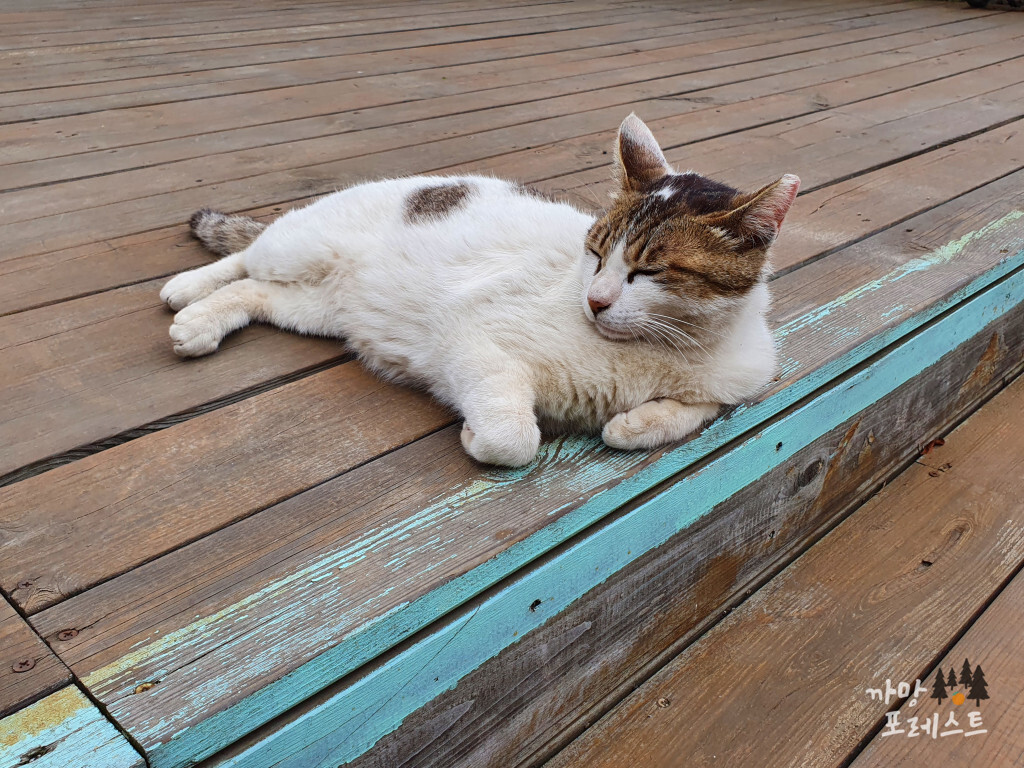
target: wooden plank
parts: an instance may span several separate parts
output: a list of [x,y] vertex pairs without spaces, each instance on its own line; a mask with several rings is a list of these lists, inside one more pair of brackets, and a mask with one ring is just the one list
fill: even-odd
[[[58,297],[74,288],[87,290],[91,281],[98,281],[97,287],[150,276],[153,272],[164,273],[175,265],[192,266],[200,261],[197,248],[179,250],[177,242],[159,250],[143,248],[141,254],[120,255],[106,243],[93,247],[43,255],[37,260],[18,260],[7,266],[14,269],[7,283],[15,295],[6,297],[16,309],[18,302],[37,300],[38,293],[23,288],[43,286],[44,296]],[[962,120],[936,120],[934,115],[920,117],[917,134],[910,132],[914,125],[907,126],[908,130],[902,132],[899,123],[886,126],[887,134],[886,140],[862,134],[858,139],[859,145],[878,155],[850,152],[846,141],[846,154],[841,155],[843,166],[836,166],[847,173],[858,167],[863,168],[865,162],[876,162],[901,151],[910,152],[920,149],[919,142],[913,140],[913,135],[920,135],[928,141],[948,141],[956,126],[970,120],[997,119],[1000,113],[985,118],[985,112],[973,109],[971,104],[954,105],[957,113],[965,116]],[[820,183],[823,179],[821,169],[828,168],[831,163],[810,166],[810,173],[818,175],[812,179]],[[713,153],[711,157],[721,157],[728,162],[734,162],[736,149]],[[777,142],[773,154],[785,157],[786,142]],[[706,147],[699,145],[688,148],[693,154],[705,149],[711,152],[720,141]],[[32,267],[38,263],[55,265],[36,275]],[[193,208],[195,198],[188,192],[181,203]],[[789,154],[798,158],[807,151],[796,151],[789,147]],[[187,262],[181,263],[179,253],[187,253]],[[51,278],[63,272],[67,281]],[[755,172],[762,173],[768,169],[764,166]],[[99,260],[98,269],[93,266],[94,260]]]
[[[49,639],[58,628],[87,628],[69,642],[52,641],[60,655],[146,748],[178,756],[212,748],[219,733],[253,725],[319,689],[633,498],[823,385],[1024,262],[1024,241],[1012,225],[1021,216],[998,183],[973,199],[984,200],[984,215],[967,208],[958,239],[849,290],[829,308],[833,324],[822,323],[819,305],[780,331],[784,354],[802,333],[813,334],[823,356],[815,362],[803,355],[788,363],[788,386],[760,404],[737,410],[680,448],[641,455],[608,451],[589,439],[563,439],[546,444],[535,470],[481,472],[461,453],[454,430],[438,433],[236,524],[35,615],[32,622]],[[836,277],[854,279],[865,250],[847,249],[831,257]],[[160,698],[124,696],[128,680],[160,678]],[[897,304],[911,282],[920,293],[914,306],[880,312]],[[957,231],[949,209],[931,214],[943,220],[943,236]],[[1002,205],[1012,212],[979,231],[975,221],[991,222]],[[895,250],[892,239],[873,243],[889,259]],[[458,541],[458,563],[444,554]],[[250,641],[260,645],[258,655],[242,649]],[[982,271],[978,258],[993,265]],[[375,585],[389,584],[383,595]]]
[[[172,34],[140,36],[135,31],[115,40],[70,46],[52,44],[29,46],[0,53],[4,60],[14,62],[30,59],[42,66],[61,64],[75,66],[80,63],[115,58],[120,63],[130,63],[135,59],[147,56],[184,52],[196,54],[199,59],[208,51],[224,48],[235,48],[267,43],[304,42],[320,39],[338,39],[377,34],[380,42],[376,50],[389,48],[387,35],[403,32],[435,29],[439,27],[506,22],[513,33],[517,31],[513,22],[544,17],[551,20],[589,13],[592,19],[624,10],[622,5],[601,0],[573,3],[563,2],[527,2],[480,5],[462,4],[461,11],[452,4],[439,6],[423,4],[394,9],[390,14],[363,12],[364,19],[342,8],[277,12],[272,7],[260,15],[258,24],[243,23],[248,29],[229,31],[212,31],[205,27],[201,33],[183,34],[181,27],[175,27]],[[644,7],[639,9],[646,13],[671,11],[672,18],[701,22],[705,19],[741,18],[743,12],[736,6],[716,12],[695,13],[691,10]],[[748,12],[755,7],[747,1],[746,8]]]
[[34,631],[4,598],[0,596],[0,719],[31,704],[70,682],[70,671],[56,657]]
[[6,473],[74,447],[85,445],[253,387],[265,386],[282,377],[343,358],[345,349],[336,341],[308,338],[284,340],[284,333],[267,327],[254,327],[228,341],[220,354],[185,365],[171,352],[166,337],[169,315],[158,299],[159,282],[148,282],[66,303],[57,308],[36,310],[0,319],[0,344],[5,360],[0,377],[7,407],[0,419],[3,445],[0,449],[0,472]]
[[[208,400],[230,394],[225,378],[184,389],[175,386],[155,404],[148,401],[139,402],[135,409],[124,409],[110,398],[110,389],[99,395],[100,408],[90,408],[88,419],[77,418],[69,423],[63,414],[69,411],[55,411],[49,399],[43,422],[33,421],[33,413],[19,414],[6,424],[20,435],[26,434],[24,424],[34,423],[34,431],[28,430],[29,440],[19,445],[12,440],[6,464],[1,467],[8,473],[27,463],[40,461],[54,455],[110,436],[114,433],[136,427],[200,405]],[[112,301],[111,312],[122,315],[115,326],[86,326],[79,318],[74,321],[82,329],[52,337],[50,330],[37,344],[24,344],[34,337],[25,335],[25,323],[31,329],[37,321],[37,315],[19,316],[0,323],[0,333],[9,330],[19,347],[14,354],[33,360],[54,360],[53,349],[76,349],[69,359],[86,352],[86,347],[81,346],[81,338],[101,338],[110,340],[108,330],[112,327],[126,327],[126,338],[136,338],[140,333],[147,334],[143,346],[150,350],[149,356],[139,359],[132,356],[130,366],[121,366],[121,374],[109,369],[110,359],[89,358],[83,371],[74,369],[67,372],[75,382],[82,381],[93,384],[84,371],[92,371],[106,384],[126,374],[131,380],[127,386],[141,386],[138,371],[164,371],[158,376],[184,377],[186,371],[217,369],[227,375],[233,364],[222,354],[208,361],[201,361],[188,368],[170,366],[166,345],[159,343],[158,323],[144,326],[134,322],[141,318],[124,315],[120,307],[121,291],[111,297],[95,297],[76,303],[92,311],[106,301]],[[40,392],[29,383],[40,374],[38,362],[31,365],[18,364],[12,367],[11,386],[28,398],[24,403],[27,409]],[[327,342],[305,341],[305,351],[312,351],[312,357],[302,354],[303,348],[297,348],[289,341],[290,354],[298,354],[299,368],[321,363],[332,358],[333,347]],[[68,315],[67,307],[39,310],[39,323],[65,323],[76,315]],[[65,399],[70,412],[79,413],[84,398],[91,402],[95,392],[89,388]],[[266,382],[265,373],[253,372],[250,362],[239,359],[239,365],[246,369],[243,387]],[[153,285],[137,285],[122,291],[136,302],[141,295],[152,296]],[[965,101],[956,106],[965,112],[964,121],[981,113],[973,102]],[[257,329],[232,339],[236,349],[257,334],[268,333]],[[284,362],[275,358],[272,378],[292,372]],[[48,392],[59,392],[62,379],[58,376]],[[126,351],[119,343],[113,354],[122,358]],[[886,127],[895,133],[901,129],[896,123],[889,123]],[[40,435],[39,423],[46,423],[45,433]],[[111,411],[117,413],[114,420],[107,419]],[[57,429],[50,428],[51,423],[64,425]],[[859,155],[861,163],[867,159],[864,155]],[[67,362],[61,357],[61,367]],[[155,306],[151,312],[159,313]],[[116,390],[119,397],[123,390]],[[142,307],[135,306],[133,312]]]
[[[452,416],[422,393],[385,384],[350,362],[97,454],[0,490],[0,528],[8,532],[0,550],[13,556],[4,558],[0,583],[31,613],[255,512],[367,462],[453,422]],[[100,548],[92,557],[80,558],[86,539]],[[16,570],[19,575],[12,580],[5,578]]]
[[[459,131],[480,128],[470,142],[459,136],[426,144],[414,143],[407,126],[394,126],[355,134],[342,149],[331,137],[292,144],[287,152],[268,157],[264,150],[242,150],[221,155],[213,168],[207,158],[162,165],[157,183],[150,168],[0,195],[8,222],[0,230],[8,243],[6,259],[48,251],[123,233],[123,221],[129,216],[138,229],[158,227],[186,217],[205,194],[223,207],[242,208],[323,192],[350,181],[379,175],[382,166],[392,173],[414,173],[451,168],[454,162],[465,170],[485,167],[508,175],[504,166],[510,148],[568,139],[585,132],[590,144],[600,137],[601,151],[607,146],[607,126],[617,123],[623,107],[617,105],[515,125],[492,126],[495,116],[486,112],[439,119],[443,124],[460,123]],[[896,111],[890,120],[942,106],[965,112],[964,120],[982,121],[976,130],[1020,115],[1018,65],[1006,61],[913,89],[863,102],[857,110],[876,115]],[[809,102],[808,95],[798,92],[767,97],[772,109],[755,99],[739,104],[724,117],[704,107],[686,123],[704,122],[703,131],[715,135],[726,131],[734,118],[742,129],[824,109]],[[933,78],[936,65],[921,61],[896,84],[897,70],[877,71],[859,85],[873,95]],[[515,178],[547,177],[570,157],[579,169],[574,138],[560,152],[562,159],[553,164],[545,151],[523,161]],[[632,104],[649,116],[678,115],[686,106],[656,98]],[[601,91],[600,100],[628,102],[638,95],[634,87]],[[680,130],[678,119],[663,127],[668,147]],[[946,124],[934,129],[948,140],[962,136]],[[836,82],[829,89],[838,94],[857,92],[848,83]],[[963,58],[952,57],[946,66],[954,72],[967,67]],[[421,124],[415,131],[441,127]],[[964,96],[974,96],[976,103],[963,102]],[[545,110],[545,101],[529,107]],[[567,98],[587,101],[586,94]],[[997,58],[1013,54],[998,51]],[[61,229],[53,226],[59,217]],[[1002,87],[1006,93],[992,93]]]
[[683,27],[653,28],[613,27],[534,36],[518,40],[515,49],[478,44],[425,49],[399,57],[392,55],[369,58],[366,54],[279,63],[271,71],[259,66],[219,69],[184,75],[160,75],[113,82],[0,94],[0,121],[6,122],[89,112],[106,109],[158,104],[192,98],[203,98],[336,80],[339,72],[354,72],[362,79],[381,75],[420,72],[421,85],[434,89],[439,87],[434,77],[424,77],[428,69],[432,75],[451,78],[458,73],[483,75],[520,66],[563,64],[600,55],[626,54],[657,49],[687,40],[716,38],[721,34],[714,30],[695,33]]
[[[758,479],[841,425],[845,425],[940,362],[961,344],[979,340],[981,350],[990,345],[991,320],[1016,310],[1015,339],[1021,339],[1021,295],[1024,273],[1016,273],[1012,281],[974,299],[827,391],[760,429],[735,449],[720,455],[675,484],[560,552],[494,594],[487,595],[454,620],[386,661],[326,700],[321,699],[246,751],[228,756],[218,767],[244,768],[272,764],[277,768],[348,763],[365,751],[417,707],[455,685],[459,678],[572,605],[581,595],[619,575],[620,570],[694,525],[711,526],[706,514],[751,482],[769,499],[787,494],[776,485],[762,485]],[[1004,536],[993,529],[983,542],[1006,573],[1024,558],[1024,536]],[[578,638],[588,645],[598,638],[584,638],[591,627],[583,622],[538,653],[557,652]],[[829,474],[819,457],[799,470],[795,483],[814,486]],[[431,725],[438,729],[464,715],[475,703],[462,698]],[[710,568],[721,567],[734,580],[743,566],[738,554],[728,551]],[[464,764],[506,765],[486,747]],[[730,539],[745,514],[726,519],[730,527],[715,532]],[[915,441],[904,429],[897,440],[904,451]],[[692,573],[700,580],[707,561],[700,557]],[[687,729],[696,741],[704,730],[674,726],[673,734]],[[765,524],[754,536],[759,548],[765,545]],[[641,762],[643,753],[634,746],[628,760]],[[736,739],[734,728],[720,730],[723,739]],[[892,537],[894,532],[877,525],[875,535]],[[852,442],[857,429],[853,425],[841,441]],[[784,514],[768,525],[787,527]],[[386,765],[394,755],[385,751],[377,756]],[[834,670],[823,664],[818,674],[828,677]],[[713,708],[716,696],[709,691],[703,695]],[[813,508],[814,487],[803,502]],[[934,539],[946,538],[948,530],[933,531]],[[777,731],[777,741],[790,738],[786,731]],[[773,698],[777,691],[763,688],[758,690]],[[921,394],[918,388],[901,405]],[[763,650],[756,661],[765,667]],[[848,538],[839,545],[849,552]],[[414,764],[421,765],[421,755],[415,754]],[[772,752],[759,750],[768,761]],[[963,572],[961,581],[974,578]],[[626,593],[620,605],[629,605]]]
[[[982,667],[990,698],[969,701],[957,706],[947,699],[943,705],[929,696],[921,696],[913,707],[908,700],[898,709],[900,723],[893,730],[903,729],[906,733],[884,737],[878,734],[851,764],[852,768],[898,765],[904,768],[933,765],[940,750],[942,760],[954,765],[1011,765],[1018,762],[1024,748],[1021,741],[1024,731],[1021,713],[1024,709],[1024,661],[1020,655],[1019,628],[1024,625],[1024,578],[1019,573],[1003,590],[951,650],[924,676],[923,685],[930,689],[940,668],[946,676],[950,669],[960,670],[965,659],[970,659],[972,665]],[[1024,471],[1020,466],[1006,468],[1007,456],[999,456],[980,478],[961,478],[976,488],[972,501],[977,504],[1005,504],[1009,510],[1019,506],[1019,500],[1024,492],[1021,481]],[[928,744],[922,734],[911,738],[910,717],[917,717],[916,727],[939,715],[937,744]],[[1020,411],[1011,412],[1003,405],[1016,395],[1016,407],[1020,407],[1024,400],[1016,393],[999,399],[1005,425],[1014,424],[1020,429]],[[1006,437],[1005,430],[997,438],[997,445],[1010,449],[1020,456],[1019,436]],[[972,729],[969,715],[971,711],[980,713],[978,726]],[[978,445],[985,455],[994,456],[992,444]],[[958,727],[946,724],[952,713],[963,733],[954,733]],[[1007,469],[1007,474],[996,476],[992,471],[997,465]],[[948,451],[937,452],[935,459],[945,461]],[[927,456],[922,463],[935,465]],[[986,733],[966,734],[980,730]]]
[[55,45],[48,39],[46,44],[13,49],[0,44],[0,56],[5,67],[31,62],[34,69],[26,74],[30,85],[37,67],[60,66],[75,68],[85,62],[117,60],[119,64],[136,58],[174,53],[190,53],[199,58],[208,50],[266,44],[298,44],[327,39],[335,40],[377,33],[387,40],[386,34],[424,30],[453,25],[464,26],[483,23],[506,22],[542,17],[550,19],[609,9],[608,4],[567,3],[563,2],[466,7],[456,14],[449,10],[439,12],[426,4],[412,15],[407,6],[390,15],[372,14],[372,18],[358,19],[359,13],[336,7],[314,13],[293,10],[283,13],[271,8],[261,16],[262,24],[254,29],[226,32],[210,32],[186,35],[178,24],[165,36],[120,37],[109,42],[80,44],[72,47]]
[[[207,256],[176,227],[1,263],[4,280],[0,288],[0,304],[12,312],[63,298],[162,275],[207,262]],[[687,146],[669,153],[680,166],[697,167],[713,176],[731,172],[740,184],[754,185],[782,168],[799,168],[807,186],[819,186],[831,179],[892,158],[896,153],[921,151],[919,139],[945,144],[956,121],[936,120],[930,115],[901,131],[899,124],[887,127],[884,136],[872,135],[869,130],[858,134],[858,152],[851,151],[850,141],[842,138],[827,143],[822,152],[776,140],[770,147],[762,136],[746,136],[746,143],[762,143],[770,160],[746,168],[741,175],[734,168],[737,156],[742,156],[744,136],[729,136]],[[873,232],[899,219],[915,213],[944,199],[942,195],[965,191],[1013,169],[1018,156],[1007,154],[1008,167],[997,161],[990,150],[982,150],[993,162],[976,161],[970,156],[948,157],[964,170],[936,175],[939,153],[912,160],[907,175],[895,168],[879,170],[871,179],[902,180],[904,188],[891,200],[881,200],[869,217],[866,212],[857,224],[875,222]],[[834,193],[823,191],[807,199],[802,196],[788,224],[777,267],[788,271],[826,241],[836,248],[846,242],[824,232],[820,215],[811,231],[799,221],[802,206],[828,199]],[[540,183],[542,187],[557,194],[569,189],[570,196],[585,206],[592,205],[610,189],[604,170],[599,185],[581,187],[572,175]],[[1009,127],[949,148],[950,155],[969,149],[972,153],[991,141],[1015,141]],[[851,180],[835,190],[837,201],[862,182]],[[842,165],[813,161],[815,156],[828,157],[831,150],[842,157]],[[923,182],[935,178],[929,184],[951,190],[947,194]],[[255,212],[268,213],[281,210],[281,205]],[[925,175],[915,184],[918,169]],[[863,204],[863,195],[852,202]]]
[[[699,764],[713,760],[745,766],[840,766],[883,718],[888,705],[868,696],[867,688],[885,688],[886,679],[911,682],[933,666],[935,650],[949,644],[1024,561],[1024,466],[1021,433],[1024,380],[1019,380],[946,438],[946,445],[918,462],[659,673],[551,762],[550,767],[570,766],[665,765],[682,753]],[[937,753],[927,745],[897,737],[862,757],[866,765],[908,765],[896,758],[916,754],[934,764]],[[989,736],[979,740],[992,756],[1013,745]],[[999,631],[969,653],[978,658],[978,650],[999,647]],[[951,759],[950,744],[941,744],[943,761]],[[1019,726],[1019,713],[1013,713],[1007,726]],[[716,724],[714,728],[693,728],[699,722]],[[981,764],[1010,764],[996,759]]]
[[[911,27],[913,19],[909,12],[885,23],[883,36],[872,26],[832,32],[815,17],[810,26],[796,26],[789,20],[769,21],[771,14],[756,15],[703,43],[695,43],[696,29],[688,33],[686,43],[627,54],[598,56],[561,64],[554,79],[551,64],[530,67],[528,57],[509,69],[466,76],[456,66],[430,73],[436,82],[424,82],[423,74],[407,73],[291,87],[153,107],[118,110],[115,125],[109,110],[92,114],[0,126],[0,140],[5,141],[4,165],[87,153],[94,162],[105,158],[107,164],[80,167],[72,160],[64,178],[118,170],[118,160],[124,167],[144,165],[251,146],[260,136],[264,145],[369,128],[482,109],[689,72],[704,72],[701,85],[715,83],[713,71],[754,59],[773,58],[772,72],[786,71],[785,64],[793,60],[793,68],[860,56],[877,50],[888,51],[916,43],[936,52],[969,48],[972,41],[1012,39],[1014,29],[987,18],[962,20],[942,27],[943,38],[936,41],[934,28]],[[14,188],[42,182],[48,177],[8,176],[21,168],[6,168],[4,184]],[[213,135],[201,145],[192,142],[163,143],[194,134],[197,125]],[[734,61],[722,56],[698,69],[696,58],[735,50]],[[140,145],[130,160],[103,150],[131,145]],[[273,128],[277,135],[242,129],[288,121]],[[735,82],[745,74],[718,72],[719,82]],[[913,50],[889,57],[890,62],[914,55]],[[249,143],[228,143],[235,137],[249,138]],[[350,113],[342,124],[336,113]],[[795,60],[800,52],[810,59]],[[806,34],[820,29],[824,34]]]
[[33,768],[145,768],[145,762],[126,740],[76,687],[68,686],[21,711],[0,720],[0,768],[18,768],[29,765]]
[[[156,231],[86,246],[45,253],[35,257],[18,259],[0,266],[5,276],[0,292],[3,306],[12,311],[63,298],[167,274],[182,268],[195,266],[206,261],[206,256],[193,244],[188,244],[175,227],[164,232]],[[687,153],[700,157],[700,167],[711,174],[720,172],[708,158],[718,158],[727,167],[735,163],[735,141],[717,151],[723,140],[715,140],[707,145],[697,144],[687,148]],[[804,152],[785,145],[774,148],[780,165],[797,165]],[[887,144],[862,135],[863,146],[874,152]],[[945,128],[935,140],[948,140],[951,121],[934,121]],[[888,151],[884,156],[864,155],[865,162],[874,163],[893,155]],[[554,162],[555,167],[571,162],[571,153],[566,152],[562,158]],[[554,189],[572,183],[570,178],[547,186]],[[589,204],[598,198],[595,193],[584,196],[583,203]],[[550,173],[550,167],[540,172],[543,176]],[[919,144],[915,142],[911,150],[920,150]],[[751,179],[742,179],[743,183],[752,183]],[[122,249],[130,245],[128,253]]]
[[75,62],[72,70],[63,72],[60,64],[45,65],[5,77],[3,91],[23,90],[118,80],[148,75],[191,72],[256,64],[271,65],[284,62],[343,55],[369,55],[393,52],[415,47],[432,47],[448,44],[493,41],[511,37],[609,26],[617,22],[635,25],[643,23],[644,17],[659,12],[642,9],[626,10],[616,7],[598,15],[584,13],[551,20],[543,18],[522,19],[512,23],[449,24],[435,28],[365,34],[357,37],[313,39],[299,46],[284,42],[270,42],[242,47],[226,47],[204,51],[197,57],[186,51],[146,57]]
[[[285,14],[276,14],[274,8],[260,7],[241,12],[237,8],[218,8],[216,14],[206,19],[196,18],[204,11],[210,11],[210,3],[178,4],[171,19],[142,25],[132,23],[134,15],[107,20],[101,27],[94,27],[93,14],[80,14],[75,18],[82,27],[59,29],[60,23],[67,23],[67,13],[54,19],[32,23],[4,22],[4,34],[0,35],[0,51],[39,50],[50,52],[71,46],[95,49],[105,46],[112,48],[133,48],[137,44],[156,39],[185,38],[204,42],[214,38],[235,35],[251,40],[251,34],[267,30],[290,31],[281,28],[283,20],[299,30],[309,27],[333,27],[342,9],[338,4],[317,3],[294,7]],[[346,22],[362,22],[409,17],[410,4],[385,4],[373,7],[358,7],[346,3],[343,7]],[[424,3],[416,4],[425,14],[460,14],[478,9],[480,5],[470,2]],[[516,2],[503,1],[497,8],[555,8],[566,3],[531,0]],[[182,20],[180,10],[184,6],[190,9],[187,20]],[[5,13],[0,19],[0,24],[10,16]]]
[[[602,76],[596,84],[603,89],[597,92],[573,93],[572,83],[551,85],[552,96],[568,86],[570,95],[558,100],[545,100],[529,107],[515,104],[523,101],[524,96],[516,96],[500,90],[486,96],[463,96],[459,106],[446,110],[451,116],[445,123],[409,126],[403,124],[414,121],[418,118],[433,117],[433,101],[426,101],[426,112],[421,114],[416,103],[393,108],[391,112],[402,125],[367,135],[353,136],[339,155],[336,139],[320,141],[307,140],[291,144],[287,158],[282,157],[273,162],[267,161],[265,149],[259,152],[263,157],[255,167],[251,165],[257,158],[251,153],[233,152],[220,157],[215,168],[206,167],[200,178],[206,185],[239,177],[231,175],[229,171],[243,171],[250,177],[255,169],[264,172],[275,170],[282,161],[295,167],[311,164],[312,159],[322,162],[360,155],[369,145],[377,152],[421,143],[435,137],[440,129],[448,136],[466,135],[502,127],[531,118],[536,119],[570,115],[581,110],[592,111],[599,106],[620,105],[644,96],[649,98],[674,92],[691,78],[661,78],[654,82],[643,82],[638,93],[635,86],[614,88]],[[20,205],[11,205],[12,195],[2,197],[8,201],[5,211],[12,222],[26,217],[21,211],[31,212],[29,218],[41,217],[50,209],[46,206],[66,206],[69,201],[62,196],[67,189],[69,194],[77,185],[71,182],[70,186],[60,185],[48,191],[53,200],[44,204],[38,198],[44,191],[38,190],[18,192]],[[126,175],[101,176],[77,182],[82,194],[86,188],[80,185],[91,185],[89,193],[98,196],[84,207],[94,207],[113,200],[104,197],[101,190],[116,182],[122,186],[121,195],[125,194],[125,183],[132,190],[131,179],[147,171],[135,170]],[[199,170],[186,163],[179,163],[160,170],[160,179],[167,177],[167,182],[161,181],[149,193],[176,188],[167,186],[176,170],[187,172],[188,184],[195,188]],[[678,62],[670,62],[670,69],[686,71],[709,66],[714,63],[695,55]],[[359,109],[359,117],[346,121],[352,124],[343,126],[350,131],[374,126],[374,114],[366,115],[365,111]],[[35,157],[39,151],[46,152],[48,143],[39,141],[37,131],[33,130],[31,136],[23,136],[32,147],[28,159]],[[184,124],[194,134],[196,123],[196,112],[186,107],[182,108]],[[357,96],[353,109],[372,105],[375,94],[371,87],[368,97]],[[12,185],[18,188],[34,181],[30,178],[20,177],[15,168]],[[730,59],[754,57],[758,54],[745,48],[731,55]],[[877,58],[857,65],[876,70],[886,61]],[[140,136],[140,126],[128,115],[126,122],[132,134]],[[804,70],[804,80],[816,81],[823,77],[820,73]],[[275,97],[290,98],[290,94],[263,96],[271,101],[267,117],[273,114],[273,105]],[[150,114],[151,110],[147,110],[143,118],[148,124],[161,119],[160,114]],[[174,118],[168,118],[172,131],[181,131],[184,127]],[[585,125],[598,126],[593,116],[584,115]],[[289,126],[284,126],[285,135],[278,141],[287,143],[292,137],[288,135]],[[246,171],[236,163],[244,158],[251,166]],[[93,133],[87,124],[75,132],[84,132],[91,137]],[[670,103],[661,107],[667,114],[673,114],[673,105]],[[57,142],[63,144],[63,129],[53,136]],[[135,167],[147,165],[145,160],[133,160]],[[229,108],[224,115],[227,120],[232,120],[233,111]],[[479,110],[481,106],[504,107],[499,109]],[[157,135],[172,132],[157,128]],[[400,98],[392,94],[387,98],[392,102]],[[761,71],[750,72],[753,76],[763,73],[763,64]],[[802,48],[812,47],[809,43],[803,42]],[[19,155],[16,145],[13,154],[15,158]],[[102,120],[109,121],[110,116],[101,116]],[[787,47],[801,47],[789,42]],[[266,136],[267,129],[257,132]],[[483,105],[477,103],[482,97],[485,101]],[[626,84],[631,79],[627,70]],[[643,72],[635,75],[643,80]],[[217,109],[217,105],[209,105],[209,109]],[[392,117],[385,124],[396,122]],[[521,88],[519,92],[525,95],[527,91]],[[471,107],[478,111],[466,112]],[[337,120],[333,133],[337,133]],[[135,158],[139,151],[130,154]],[[333,154],[323,154],[324,149]],[[986,54],[979,52],[983,60]],[[335,89],[343,90],[335,83]]]
[[[424,399],[381,384],[346,365],[292,384],[24,481],[0,491],[0,519],[15,531],[4,548],[17,554],[6,568],[0,567],[0,584],[30,614],[300,491],[327,480],[367,460],[453,422]],[[791,262],[793,249],[807,259],[873,234],[873,228],[903,220],[936,201],[967,191],[1002,169],[1005,159],[1021,153],[1024,134],[1016,124],[914,159],[798,199],[779,248],[784,262]],[[297,438],[296,428],[318,435],[318,451],[309,451],[307,439]],[[368,442],[348,458],[358,435]],[[18,589],[28,573],[33,575],[32,586]],[[369,436],[387,434],[385,442],[370,441]],[[83,558],[76,554],[84,547],[95,556]],[[141,528],[148,532],[144,541],[132,532]],[[166,456],[175,456],[175,467],[168,467]],[[271,455],[277,463],[271,473],[268,462]],[[33,524],[23,520],[31,508]],[[353,404],[341,410],[338,400]]]

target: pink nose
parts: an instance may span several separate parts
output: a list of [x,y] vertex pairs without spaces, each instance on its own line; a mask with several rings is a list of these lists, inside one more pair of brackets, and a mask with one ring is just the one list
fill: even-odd
[[610,302],[595,299],[588,296],[587,303],[595,316],[600,312],[610,306]]

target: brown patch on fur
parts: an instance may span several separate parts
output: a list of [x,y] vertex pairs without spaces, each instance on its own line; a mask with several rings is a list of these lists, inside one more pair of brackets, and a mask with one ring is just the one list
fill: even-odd
[[471,186],[463,181],[450,184],[438,185],[423,188],[411,194],[405,202],[404,217],[407,223],[417,223],[429,220],[442,218],[461,206],[467,199],[471,191]]

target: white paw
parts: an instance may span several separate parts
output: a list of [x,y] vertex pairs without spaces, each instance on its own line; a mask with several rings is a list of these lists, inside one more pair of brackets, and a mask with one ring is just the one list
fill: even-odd
[[464,448],[469,455],[481,463],[511,467],[519,467],[530,463],[536,455],[540,441],[540,431],[536,424],[523,425],[522,429],[505,430],[500,434],[488,438],[476,433],[469,427],[468,423],[464,423],[461,435],[461,441]]
[[651,447],[652,435],[647,431],[650,427],[644,420],[628,411],[619,414],[612,418],[604,427],[602,431],[602,439],[608,446],[622,450],[636,450]]
[[207,296],[220,286],[219,282],[213,280],[210,276],[202,274],[200,270],[193,270],[179,274],[168,281],[163,287],[160,293],[160,299],[172,309],[177,311]]
[[197,305],[191,305],[178,312],[168,332],[174,344],[173,349],[176,354],[183,357],[194,357],[209,354],[215,351],[224,335],[220,324],[214,314]]

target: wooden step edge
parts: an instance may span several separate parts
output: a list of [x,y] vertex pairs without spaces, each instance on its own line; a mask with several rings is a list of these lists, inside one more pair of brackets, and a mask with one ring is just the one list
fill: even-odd
[[[325,754],[333,764],[401,765],[395,754],[412,751],[415,766],[427,766],[433,744],[469,711],[509,699],[511,658],[562,651],[592,629],[593,621],[566,625],[566,617],[578,617],[580,606],[593,606],[592,592],[607,592],[671,550],[677,561],[659,561],[674,583],[667,591],[678,598],[682,584],[699,596],[713,593],[684,624],[696,625],[832,522],[838,508],[849,508],[915,455],[926,432],[941,432],[1018,367],[1024,323],[1024,270],[1015,272],[936,319],[937,311],[914,325],[920,330],[807,401],[778,416],[742,444],[716,456],[688,476],[569,543],[465,607],[455,619],[417,637],[356,681],[344,680],[207,764],[219,768],[250,768],[263,765],[298,766]],[[472,746],[460,746],[468,765],[512,765],[545,753],[546,743],[559,740],[602,694],[594,691],[576,701],[562,686],[557,702],[570,708],[569,718],[532,711],[528,700],[522,704],[527,726],[509,716],[475,734]],[[937,389],[942,397],[921,398],[936,410],[929,422],[918,414],[922,434],[879,440],[891,418],[882,405],[902,407],[924,388]],[[172,740],[149,754],[154,765],[183,765]],[[751,520],[744,514],[744,495],[767,505],[794,505]],[[453,702],[467,687],[457,683],[472,672],[476,691],[490,679],[490,696]],[[278,694],[284,679],[251,698],[250,707]],[[438,765],[458,764],[447,747],[432,753]],[[600,648],[583,640],[593,655],[588,666],[603,670]],[[494,744],[502,725],[519,731],[517,738]],[[848,472],[864,464],[858,487],[848,490]],[[225,726],[225,718],[212,717],[192,731]],[[621,594],[619,608],[631,604],[637,593]],[[658,583],[650,572],[633,587]],[[551,620],[551,624],[525,644],[522,639]],[[826,505],[818,502],[827,483],[832,495]],[[539,743],[533,732],[537,726],[550,732]],[[491,762],[503,747],[516,754]],[[881,414],[878,424],[868,431],[864,425]],[[616,678],[609,690],[630,682]]]

